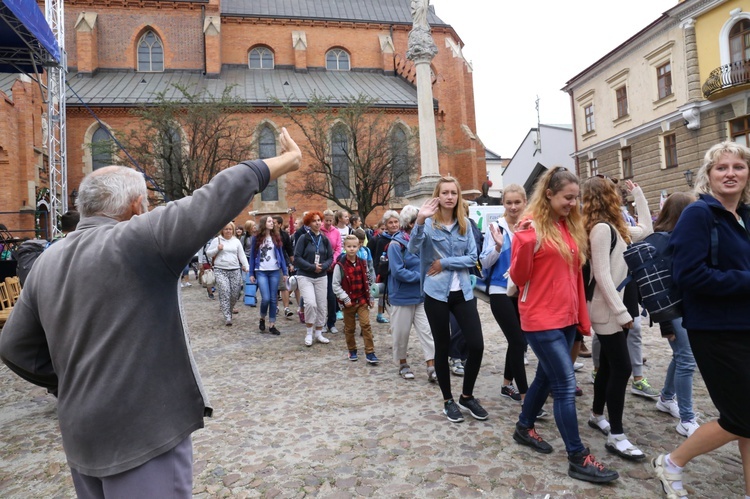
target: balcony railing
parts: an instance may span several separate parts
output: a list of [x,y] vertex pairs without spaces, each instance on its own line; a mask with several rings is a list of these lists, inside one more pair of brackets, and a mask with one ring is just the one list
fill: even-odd
[[750,60],[744,60],[722,66],[712,71],[702,88],[703,93],[706,98],[716,93],[726,89],[746,84],[750,84]]

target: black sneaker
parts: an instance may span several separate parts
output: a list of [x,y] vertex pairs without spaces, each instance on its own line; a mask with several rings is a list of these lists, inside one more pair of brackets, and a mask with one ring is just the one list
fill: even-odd
[[517,422],[513,438],[518,443],[530,447],[538,452],[548,454],[552,452],[553,450],[552,446],[546,442],[541,438],[533,427],[529,428],[523,427]]
[[271,333],[273,335],[280,335],[280,331],[274,326],[269,327],[269,333]]
[[452,398],[451,400],[444,402],[444,409],[443,411],[449,421],[455,423],[459,423],[464,421],[464,418],[460,410]]
[[503,385],[500,392],[501,396],[505,397],[510,398],[515,401],[521,401],[521,396],[517,389],[516,389],[514,385],[511,384],[507,385]]
[[480,405],[479,400],[473,397],[467,399],[460,395],[458,403],[459,407],[469,411],[472,417],[478,420],[484,420],[488,419],[488,414],[484,408]]
[[265,319],[263,318],[261,318],[259,322],[259,330],[262,331],[260,332],[265,331]]
[[616,471],[605,468],[603,464],[597,462],[594,456],[590,454],[589,449],[583,451],[569,456],[569,466],[568,475],[573,478],[594,483],[607,483],[618,479],[619,475]]

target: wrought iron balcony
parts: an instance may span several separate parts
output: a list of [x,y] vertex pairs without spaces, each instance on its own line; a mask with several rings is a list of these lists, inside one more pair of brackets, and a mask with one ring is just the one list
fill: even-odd
[[711,72],[708,78],[702,87],[703,93],[706,98],[720,91],[741,85],[750,84],[750,60],[744,60],[721,66]]

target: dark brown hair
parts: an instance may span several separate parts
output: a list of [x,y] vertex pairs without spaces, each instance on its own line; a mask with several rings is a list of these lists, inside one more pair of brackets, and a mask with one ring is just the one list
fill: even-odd
[[683,192],[675,192],[668,197],[665,202],[654,224],[654,231],[663,232],[671,232],[674,228],[683,210],[690,204],[696,200],[694,194]]

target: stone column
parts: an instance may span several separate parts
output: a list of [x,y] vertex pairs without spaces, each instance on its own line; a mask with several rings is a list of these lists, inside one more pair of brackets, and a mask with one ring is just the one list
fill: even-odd
[[695,29],[695,23],[693,19],[687,19],[682,24],[685,36],[686,68],[688,88],[688,100],[692,102],[702,101],[699,63]]
[[431,69],[430,64],[438,50],[431,35],[430,28],[426,21],[426,14],[429,1],[413,1],[412,9],[414,17],[414,25],[409,34],[408,43],[407,58],[415,63],[417,84],[420,150],[420,179],[414,187],[406,193],[406,198],[413,204],[420,206],[427,198],[431,197],[437,181],[440,177],[438,161],[437,142],[434,112]]

